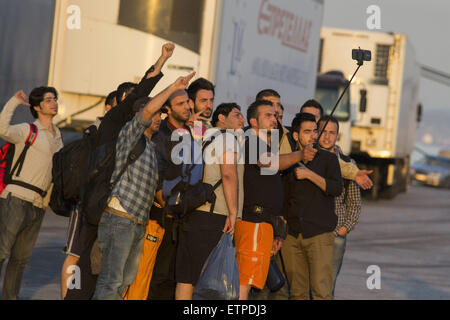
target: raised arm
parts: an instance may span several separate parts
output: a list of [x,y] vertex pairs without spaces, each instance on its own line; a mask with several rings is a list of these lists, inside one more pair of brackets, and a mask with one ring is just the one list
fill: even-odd
[[150,69],[146,74],[145,79],[149,79],[156,76],[161,72],[162,68],[166,62],[172,55],[174,51],[175,47],[173,43],[167,43],[162,46],[162,51],[161,55],[153,66],[153,71]]
[[187,76],[183,77],[179,77],[175,82],[168,86],[168,87],[158,94],[151,100],[147,104],[142,111],[142,117],[145,122],[148,122],[152,117],[163,105],[167,101],[171,95],[177,91],[186,89],[189,84],[190,80],[195,76],[195,72],[193,72]]
[[0,137],[9,142],[16,144],[20,143],[25,141],[30,129],[27,124],[10,125],[10,123],[15,110],[20,105],[29,107],[30,106],[26,101],[28,98],[24,91],[20,90],[7,102],[0,114]]

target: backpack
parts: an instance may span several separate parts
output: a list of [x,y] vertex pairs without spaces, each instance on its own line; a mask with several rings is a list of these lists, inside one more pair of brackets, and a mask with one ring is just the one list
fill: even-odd
[[125,164],[116,178],[112,183],[111,178],[115,168],[115,159],[117,139],[99,146],[90,154],[86,179],[82,186],[80,204],[80,209],[88,224],[95,226],[99,224],[103,212],[107,205],[107,201],[111,193],[123,174],[126,170],[128,166],[134,163],[144,151],[146,147],[146,139],[143,134],[128,156]]
[[52,175],[53,189],[49,205],[55,214],[62,216],[69,217],[72,209],[80,200],[80,195],[81,187],[86,177],[89,156],[94,148],[97,135],[97,127],[93,125],[84,131],[83,137],[65,146],[60,150],[54,154],[53,159]]
[[38,131],[37,127],[33,124],[29,124],[30,128],[30,132],[25,142],[25,146],[22,152],[13,167],[12,166],[15,150],[15,144],[11,143],[7,143],[2,146],[0,150],[0,195],[8,184],[18,185],[27,189],[34,191],[44,198],[48,192],[41,189],[30,184],[26,183],[22,181],[13,180],[14,175],[19,178],[23,166],[28,149],[33,145],[37,137]]
[[[191,139],[190,152],[190,163],[182,163],[181,168],[181,174],[173,179],[164,179],[162,184],[163,198],[167,204],[165,208],[169,213],[174,214],[176,218],[182,219],[188,214],[207,202],[211,203],[210,213],[213,212],[216,199],[215,190],[222,184],[222,178],[213,186],[203,181],[205,165],[203,155],[205,150],[214,140],[219,135],[214,133],[209,140],[201,145],[199,141]],[[196,158],[195,150],[202,150],[201,154]],[[179,153],[180,158],[183,158],[183,154],[184,148]],[[222,134],[226,130],[220,130]]]

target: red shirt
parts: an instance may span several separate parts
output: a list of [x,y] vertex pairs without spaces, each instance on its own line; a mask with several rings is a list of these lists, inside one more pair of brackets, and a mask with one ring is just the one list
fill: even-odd
[[[178,128],[168,119],[168,123],[173,127],[174,130],[180,129]],[[186,128],[186,125],[183,125],[183,129],[189,130],[187,126]]]

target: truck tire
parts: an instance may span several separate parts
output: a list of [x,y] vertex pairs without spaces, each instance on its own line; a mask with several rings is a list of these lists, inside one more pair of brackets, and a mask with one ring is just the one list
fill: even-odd
[[379,198],[388,199],[390,200],[394,198],[398,194],[401,187],[401,179],[402,181],[401,174],[402,164],[400,160],[395,161],[395,166],[394,177],[392,183],[392,185],[387,185],[387,175],[389,164],[384,164],[382,167],[382,171],[384,174],[382,184],[380,180],[380,183],[382,186],[379,191]]
[[443,188],[447,188],[450,189],[450,177],[447,177],[443,183],[442,186]]
[[378,166],[374,166],[376,167],[373,167],[373,186],[371,190],[371,199],[374,200],[378,200],[379,195],[380,183],[380,171]]
[[400,167],[399,167],[397,179],[399,187],[398,190],[399,193],[407,192],[410,183],[409,182],[409,157],[407,157],[398,162]]
[[379,193],[379,198],[386,199],[390,200],[396,197],[396,196],[399,192],[399,186],[398,184],[394,184],[394,185],[387,187],[386,187],[381,191]]

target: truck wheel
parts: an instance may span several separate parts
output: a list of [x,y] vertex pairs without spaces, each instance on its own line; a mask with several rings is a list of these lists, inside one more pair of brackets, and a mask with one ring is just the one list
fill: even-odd
[[373,168],[373,186],[371,190],[371,199],[373,200],[377,200],[379,196],[380,180],[380,171],[378,166],[377,166]]
[[383,189],[383,190],[379,192],[379,197],[385,199],[390,199],[388,200],[395,198],[395,197],[399,192],[399,186],[397,185],[393,185]]
[[409,184],[409,157],[408,157],[404,159],[397,164],[400,166],[398,172],[398,186],[399,184],[398,193],[407,192]]
[[446,188],[450,189],[450,177],[447,177],[445,181],[442,183],[442,187],[445,188]]

